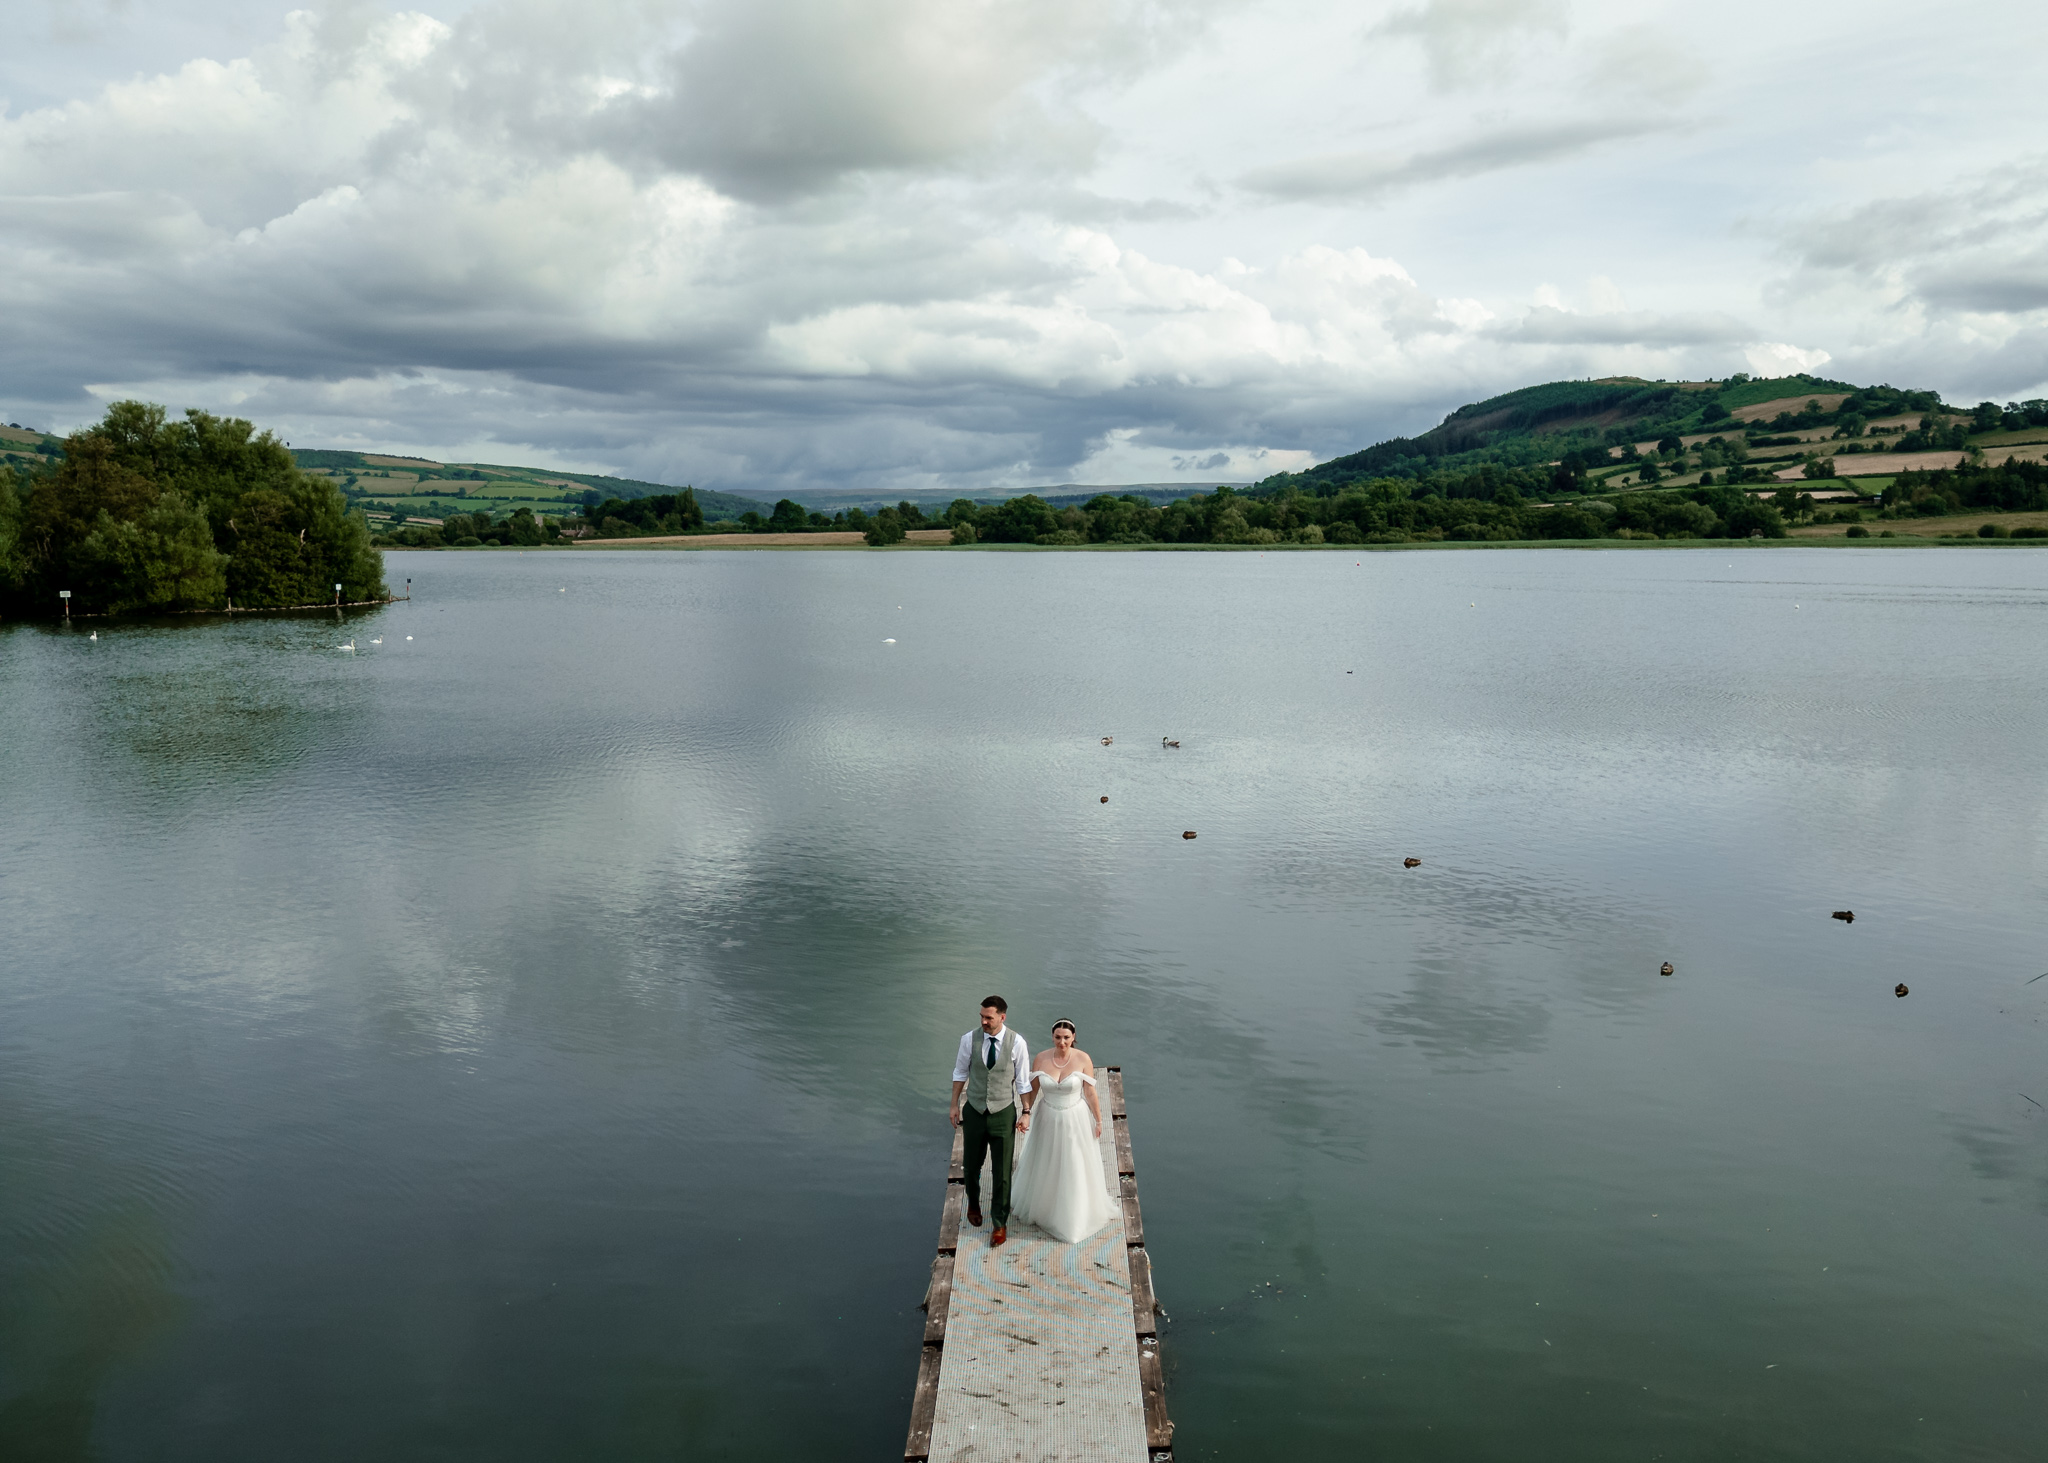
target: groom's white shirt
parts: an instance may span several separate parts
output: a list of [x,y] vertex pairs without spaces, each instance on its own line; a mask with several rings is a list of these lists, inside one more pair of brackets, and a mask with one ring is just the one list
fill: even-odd
[[[982,1060],[987,1050],[988,1034],[977,1028],[963,1035],[951,1081],[964,1083],[968,1078],[969,1062]],[[1021,1036],[1015,1036],[1017,1057],[1016,1088],[1018,1095],[1025,1096],[1031,1092],[1033,1075],[1030,1069],[1030,1057],[1026,1043]],[[1005,1034],[1015,1035],[1006,1026],[995,1037],[999,1042]]]

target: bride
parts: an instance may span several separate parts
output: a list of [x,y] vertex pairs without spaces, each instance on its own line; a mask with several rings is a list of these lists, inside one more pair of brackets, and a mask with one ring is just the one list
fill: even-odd
[[1078,1032],[1071,1021],[1060,1020],[1051,1028],[1052,1048],[1038,1055],[1031,1070],[1036,1094],[1031,1127],[1023,1138],[1012,1187],[1012,1206],[1015,1216],[1033,1223],[1061,1242],[1072,1243],[1094,1234],[1116,1214],[1116,1204],[1108,1191],[1100,1146],[1101,1118],[1091,1058],[1073,1045]]

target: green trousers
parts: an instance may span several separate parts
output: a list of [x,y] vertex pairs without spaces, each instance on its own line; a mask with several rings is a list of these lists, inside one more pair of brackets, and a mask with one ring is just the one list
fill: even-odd
[[969,1210],[980,1210],[981,1167],[985,1156],[990,1158],[992,1167],[990,1204],[987,1213],[994,1227],[1005,1227],[1010,1214],[1012,1172],[1015,1158],[1017,1105],[1014,1101],[997,1113],[985,1113],[969,1105],[963,1106],[962,1117],[964,1179]]

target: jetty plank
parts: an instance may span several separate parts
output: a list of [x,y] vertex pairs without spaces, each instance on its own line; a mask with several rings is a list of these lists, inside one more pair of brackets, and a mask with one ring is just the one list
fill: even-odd
[[1130,1274],[1134,1330],[1139,1339],[1156,1338],[1156,1302],[1152,1288],[1149,1255],[1142,1245],[1127,1246],[1127,1261]]
[[928,1347],[942,1347],[945,1339],[949,1312],[955,1256],[948,1254],[940,1254],[934,1258],[930,1283],[927,1294],[927,1314],[924,1343]]
[[959,1182],[949,1182],[947,1196],[942,1214],[938,1248],[942,1254],[952,1254],[956,1249],[964,1212],[964,1185]]
[[1120,1179],[1124,1230],[1128,1243],[1140,1247],[1145,1243],[1142,1217],[1134,1176],[1126,1175]]
[[905,1452],[906,1463],[926,1463],[930,1455],[930,1442],[942,1367],[943,1354],[940,1348],[928,1345],[923,1348],[913,1400],[910,1429]]
[[1174,1427],[1167,1412],[1163,1374],[1157,1342],[1141,1344],[1139,1365],[1145,1418],[1147,1451],[1156,1459],[1161,1452],[1171,1452]]
[[1131,1175],[1135,1171],[1130,1142],[1127,1117],[1118,1117],[1113,1119],[1115,1148],[1117,1161],[1117,1170],[1120,1175]]
[[954,1127],[949,1172],[949,1182],[964,1182],[964,1134],[960,1127]]

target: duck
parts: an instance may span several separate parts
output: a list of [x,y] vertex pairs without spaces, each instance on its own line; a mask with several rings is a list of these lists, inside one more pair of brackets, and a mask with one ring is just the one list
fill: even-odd
[[1105,804],[1109,803],[1109,798],[1106,794],[1100,797],[1100,803]]
[[1847,923],[1853,923],[1855,917],[1853,911],[1847,910],[1839,910],[1832,913],[1831,918]]
[[1422,861],[1418,858],[1413,856],[1404,858],[1403,863],[1403,868],[1412,868],[1420,866]]
[[1179,740],[1169,738],[1162,736],[1162,746],[1172,748],[1179,748],[1181,744]]
[[1193,840],[1197,837],[1197,833],[1192,830],[1187,830],[1181,835],[1184,840]]
[[1114,738],[1111,736],[1104,736],[1100,738],[1101,745],[1108,746],[1113,744]]
[[1900,983],[1895,986],[1894,997],[1903,998],[1909,994],[1909,988],[1904,983]]
[[1660,967],[1660,975],[1668,977],[1674,975],[1674,967],[1671,962],[1666,961]]

